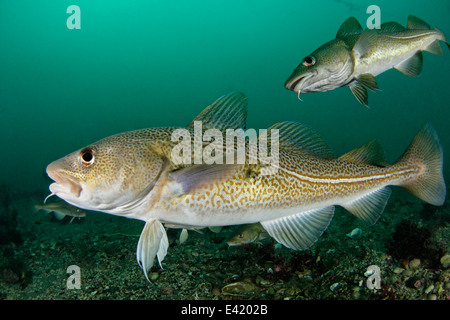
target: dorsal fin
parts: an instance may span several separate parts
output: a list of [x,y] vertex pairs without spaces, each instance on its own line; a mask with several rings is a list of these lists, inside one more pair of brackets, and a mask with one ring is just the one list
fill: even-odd
[[341,25],[337,33],[336,39],[337,38],[342,38],[350,35],[359,34],[363,32],[363,30],[360,24],[356,18],[354,17],[350,17]]
[[378,142],[374,140],[361,146],[361,147],[355,149],[339,157],[338,159],[348,162],[359,164],[369,164],[381,166],[385,166],[387,165],[385,157],[384,152],[381,146]]
[[396,22],[390,21],[392,22],[388,22],[381,24],[380,29],[381,32],[401,32],[406,30],[406,28],[400,24]]
[[247,98],[242,92],[234,92],[221,97],[201,112],[187,127],[193,127],[195,121],[202,121],[202,128],[206,130],[211,129],[225,130],[226,129],[245,129],[246,125],[247,111]]
[[407,25],[407,29],[422,30],[431,30],[431,29],[430,25],[421,19],[413,15],[409,15],[408,18]]
[[333,159],[333,153],[331,149],[323,140],[316,131],[305,125],[291,121],[285,121],[283,122],[277,123],[271,126],[268,131],[272,129],[279,129],[279,148],[293,152],[312,155],[313,156],[325,159]]

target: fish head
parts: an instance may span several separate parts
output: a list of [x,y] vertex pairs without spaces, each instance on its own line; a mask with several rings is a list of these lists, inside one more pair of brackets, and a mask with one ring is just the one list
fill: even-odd
[[238,231],[227,240],[227,244],[230,246],[236,246],[253,243],[254,242],[258,239],[258,232],[252,228],[245,226],[243,227],[238,229]]
[[322,92],[334,89],[346,85],[349,81],[353,72],[354,65],[354,61],[351,50],[348,47],[341,39],[336,39],[325,44],[303,59],[287,80],[285,84],[286,89],[299,93],[318,92]]
[[131,212],[151,191],[162,171],[164,159],[159,155],[144,141],[134,139],[128,132],[106,138],[76,151],[48,165],[46,171],[49,177],[55,181],[50,186],[50,191],[55,195],[73,205],[84,209],[100,211],[113,214],[124,215]]

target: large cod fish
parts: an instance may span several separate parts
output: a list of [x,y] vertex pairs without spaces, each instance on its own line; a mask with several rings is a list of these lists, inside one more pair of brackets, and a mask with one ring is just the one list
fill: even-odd
[[[46,169],[49,177],[55,181],[50,186],[51,193],[78,207],[146,221],[137,246],[137,260],[146,276],[157,255],[160,265],[168,250],[168,241],[164,224],[194,229],[202,227],[260,223],[270,236],[287,247],[296,250],[307,249],[320,237],[331,221],[336,204],[342,206],[355,215],[371,224],[375,223],[383,211],[391,192],[387,185],[403,186],[425,201],[434,205],[441,205],[445,202],[446,188],[442,173],[443,154],[435,130],[428,124],[419,132],[401,158],[394,165],[386,165],[380,146],[374,141],[334,159],[331,150],[313,130],[301,124],[293,122],[280,122],[268,129],[279,132],[278,164],[272,174],[262,173],[262,169],[269,166],[265,160],[252,164],[247,160],[242,164],[176,164],[172,159],[172,151],[178,142],[173,140],[172,134],[177,128],[170,127],[145,129],[117,134],[98,141],[51,163]],[[220,98],[197,116],[186,129],[192,131],[195,121],[202,121],[204,128],[215,128],[219,130],[245,128],[247,109],[247,98],[241,93],[233,93]]]
[[382,24],[379,29],[368,29],[364,31],[358,21],[353,17],[348,18],[341,26],[335,39],[326,43],[304,58],[284,84],[287,89],[298,93],[299,97],[301,93],[329,91],[344,86],[348,86],[358,101],[367,106],[368,102],[368,94],[367,89],[376,90],[378,86],[375,77],[393,67],[408,76],[417,76],[421,73],[423,62],[422,51],[427,51],[431,53],[441,55],[442,51],[439,41],[445,42],[450,50],[450,46],[446,41],[443,32],[436,28],[432,30],[429,24],[411,14],[408,19],[406,28],[396,22],[387,22]]

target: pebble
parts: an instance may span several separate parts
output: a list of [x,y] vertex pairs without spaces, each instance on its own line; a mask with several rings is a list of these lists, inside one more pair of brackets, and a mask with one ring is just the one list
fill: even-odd
[[150,281],[154,281],[158,279],[159,277],[159,273],[157,272],[153,272],[151,273],[150,273],[149,277]]
[[338,282],[335,283],[330,286],[330,290],[333,291],[337,289],[339,287],[340,287],[341,284]]
[[355,239],[353,238],[357,238],[361,236],[362,232],[363,231],[359,228],[357,228],[353,229],[350,233],[346,234],[349,237]]
[[421,263],[420,259],[414,259],[410,261],[408,265],[409,269],[415,269],[419,267]]
[[443,267],[446,268],[450,267],[450,254],[447,254],[442,257],[441,257],[440,261]]
[[400,267],[397,267],[392,271],[396,274],[400,274],[406,269],[404,269]]
[[433,284],[432,284],[426,288],[424,292],[426,293],[424,294],[428,294],[433,291],[434,287],[435,288]]

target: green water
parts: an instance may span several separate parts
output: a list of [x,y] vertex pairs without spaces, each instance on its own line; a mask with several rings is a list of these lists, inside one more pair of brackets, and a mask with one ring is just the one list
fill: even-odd
[[[284,82],[303,57],[334,37],[341,23],[352,14],[365,26],[367,7],[372,4],[380,6],[382,22],[393,20],[405,25],[408,14],[414,14],[450,35],[450,5],[448,0],[423,1],[347,1],[330,0],[308,1],[293,0],[169,1],[136,0],[132,1],[57,1],[51,0],[32,1],[0,0],[0,148],[2,152],[0,182],[15,192],[48,192],[49,181],[44,172],[47,164],[85,145],[118,132],[149,127],[183,125],[188,123],[206,106],[220,96],[231,91],[243,91],[249,98],[248,128],[266,128],[276,121],[295,120],[312,126],[319,132],[338,155],[373,139],[378,139],[385,149],[388,160],[393,161],[400,155],[422,125],[430,121],[439,132],[445,155],[449,151],[450,140],[448,103],[450,76],[450,53],[445,47],[443,57],[425,53],[423,73],[417,78],[409,78],[393,69],[377,77],[381,92],[370,93],[370,109],[359,105],[346,87],[324,93],[304,94],[300,103],[296,94],[285,89]],[[68,29],[66,22],[70,15],[66,11],[70,5],[78,5],[81,11],[80,29]],[[444,170],[448,180],[450,172],[448,160]]]

